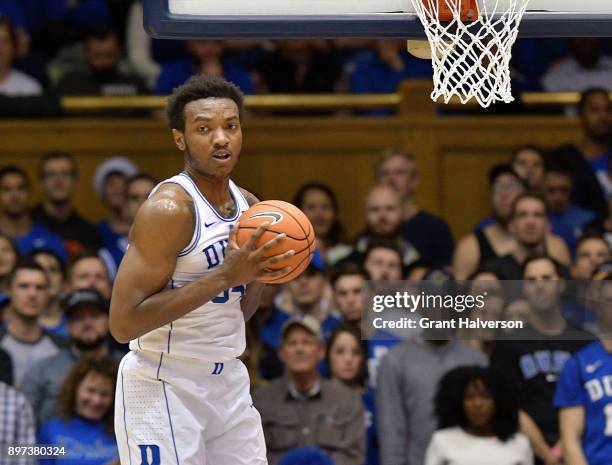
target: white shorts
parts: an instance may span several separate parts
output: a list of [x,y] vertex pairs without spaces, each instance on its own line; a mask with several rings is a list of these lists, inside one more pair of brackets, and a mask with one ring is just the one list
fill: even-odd
[[246,367],[239,359],[214,363],[173,358],[165,354],[133,350],[122,359],[119,369],[115,402],[115,432],[122,465],[267,465],[265,442],[259,413],[253,405],[249,390],[249,379]]

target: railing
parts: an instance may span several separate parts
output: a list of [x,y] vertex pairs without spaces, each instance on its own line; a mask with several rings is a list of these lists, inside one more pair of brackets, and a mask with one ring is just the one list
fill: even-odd
[[[387,109],[396,111],[399,115],[422,114],[435,114],[438,107],[444,105],[430,101],[431,82],[423,80],[411,80],[403,82],[397,93],[387,94],[328,94],[306,95],[302,94],[290,95],[250,95],[245,97],[245,104],[248,109],[269,111],[274,110],[300,111],[302,112],[331,111],[343,109],[358,110]],[[61,105],[67,113],[79,113],[96,112],[104,110],[162,110],[166,104],[166,98],[159,96],[137,96],[115,97],[85,96],[71,96],[61,98]],[[580,94],[571,92],[563,92],[545,93],[520,93],[520,101],[527,107],[563,106],[574,105],[579,101]],[[458,100],[452,100],[449,105],[455,108],[461,105]],[[476,103],[471,101],[468,106],[475,107]]]

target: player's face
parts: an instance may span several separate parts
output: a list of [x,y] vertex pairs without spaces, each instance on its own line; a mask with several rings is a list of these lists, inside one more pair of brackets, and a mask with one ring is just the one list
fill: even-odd
[[495,411],[495,400],[481,381],[477,380],[468,385],[464,394],[463,406],[466,418],[470,426],[478,428],[486,427],[491,425]]
[[24,318],[33,319],[37,319],[43,312],[46,306],[48,297],[48,283],[46,274],[38,270],[21,269],[17,271],[10,288],[11,305],[15,312]]
[[95,257],[88,257],[82,259],[75,263],[71,271],[69,283],[71,290],[94,288],[106,299],[110,298],[111,289],[110,282],[106,268],[102,261]]
[[413,195],[417,184],[417,174],[415,164],[402,156],[397,155],[390,158],[381,164],[378,172],[379,182],[389,186],[396,190],[403,199]]
[[531,149],[523,149],[516,155],[513,166],[514,170],[528,183],[531,188],[538,188],[542,183],[544,172],[544,164],[541,155],[537,152]]
[[316,236],[322,238],[327,237],[333,225],[335,214],[334,208],[331,200],[326,193],[318,189],[310,189],[304,194],[303,201],[301,208],[311,222],[314,228]]
[[388,236],[394,235],[400,226],[402,218],[402,212],[400,199],[397,193],[389,188],[376,188],[368,195],[365,205],[365,218],[368,229],[373,235]]
[[597,93],[590,96],[584,106],[581,116],[582,122],[585,132],[593,137],[600,138],[609,137],[610,132],[612,125],[612,104],[608,98],[604,93]]
[[27,212],[29,201],[29,189],[26,180],[19,174],[8,174],[3,177],[0,182],[0,208],[2,212],[11,217],[19,217]]
[[90,421],[100,421],[106,414],[113,403],[114,391],[114,382],[107,376],[91,371],[83,378],[77,388],[75,404],[76,414]]
[[517,196],[523,191],[523,187],[514,176],[507,174],[503,174],[497,177],[497,178],[492,186],[492,202],[493,212],[496,218],[505,221],[510,217],[511,213],[512,204]]
[[133,222],[140,207],[147,199],[150,193],[154,189],[154,185],[149,179],[140,179],[131,182],[127,190],[127,196],[125,208],[125,217],[129,222]]
[[288,283],[288,289],[295,303],[299,306],[309,306],[314,305],[321,299],[325,285],[325,279],[322,273],[312,269],[313,268],[307,268],[302,274]]
[[381,247],[371,250],[364,264],[365,269],[373,281],[386,280],[400,280],[402,277],[402,272],[401,257],[393,250]]
[[362,352],[358,341],[353,334],[346,332],[342,332],[336,338],[330,350],[329,359],[332,378],[347,383],[351,383],[356,381],[359,374],[360,367],[362,366],[364,356]]
[[576,252],[576,262],[583,262],[591,268],[591,274],[596,268],[610,260],[610,248],[605,240],[596,238],[586,240],[581,243]]
[[108,321],[108,316],[104,311],[95,307],[83,306],[74,310],[73,311],[68,321],[68,331],[71,338],[80,350],[93,350],[97,348],[105,342],[109,330]]
[[293,374],[311,374],[316,372],[318,363],[323,357],[323,347],[317,337],[303,328],[299,327],[295,327],[289,331],[282,343],[280,351],[280,358],[285,364],[288,373]]
[[238,108],[234,100],[223,98],[209,98],[193,101],[187,104],[184,111],[185,125],[184,133],[173,129],[174,139],[177,147],[185,153],[186,168],[206,177],[218,179],[228,177],[236,164],[241,150],[242,142],[242,134]]
[[541,201],[533,198],[523,198],[516,206],[515,213],[512,222],[513,229],[519,243],[529,247],[533,247],[538,245],[544,241],[548,228],[548,222],[545,207]]
[[553,213],[564,213],[570,207],[570,199],[572,188],[572,182],[569,177],[561,173],[549,172],[544,177],[543,191],[550,208]]
[[337,279],[334,286],[334,295],[336,306],[345,321],[351,322],[361,320],[363,307],[363,296],[364,278],[360,275],[346,275]]
[[120,210],[124,207],[126,200],[126,179],[124,175],[117,173],[111,175],[106,178],[103,189],[103,198],[106,204],[113,210]]
[[541,259],[530,262],[524,270],[523,279],[524,280],[523,289],[524,294],[533,310],[547,310],[557,306],[560,298],[561,288],[559,284],[560,278],[553,263],[548,259]]
[[68,201],[74,193],[77,187],[77,179],[75,169],[71,161],[67,159],[60,158],[48,160],[42,168],[41,179],[41,189],[44,197],[51,201],[60,203]]
[[15,250],[7,239],[3,237],[0,237],[0,277],[4,277],[8,275],[11,271],[15,265],[17,261],[17,256]]
[[49,281],[49,295],[51,299],[59,296],[63,289],[64,285],[64,277],[62,273],[61,266],[56,257],[52,255],[44,253],[40,253],[35,256],[34,260],[45,270]]

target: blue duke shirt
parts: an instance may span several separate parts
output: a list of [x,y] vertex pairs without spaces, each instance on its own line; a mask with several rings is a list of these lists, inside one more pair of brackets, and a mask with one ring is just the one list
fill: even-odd
[[584,431],[582,437],[582,448],[589,465],[610,465],[612,456],[612,354],[605,349],[599,340],[590,344],[575,354],[565,365],[557,384],[554,402],[557,408],[583,406],[585,413]]

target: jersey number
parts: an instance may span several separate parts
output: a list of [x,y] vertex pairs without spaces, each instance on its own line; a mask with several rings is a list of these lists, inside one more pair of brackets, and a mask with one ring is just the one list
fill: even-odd
[[[229,299],[229,294],[230,290],[226,289],[223,293],[216,297],[212,299],[212,302],[215,303],[219,304],[226,303]],[[245,291],[245,287],[244,285],[241,285],[231,288],[231,292],[236,292],[240,293],[240,297],[244,296]]]
[[606,417],[606,425],[604,433],[605,436],[612,436],[612,403],[608,403],[603,409]]

